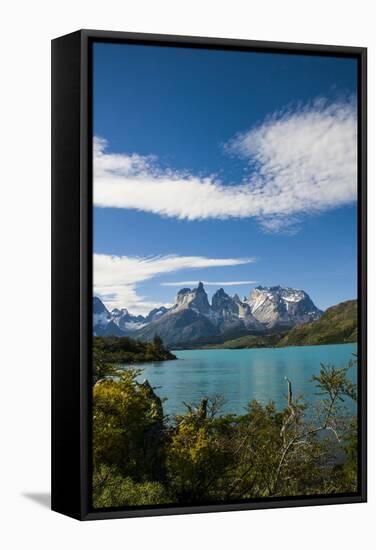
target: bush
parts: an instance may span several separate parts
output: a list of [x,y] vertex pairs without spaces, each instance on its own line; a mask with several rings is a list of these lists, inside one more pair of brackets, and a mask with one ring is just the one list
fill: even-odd
[[167,503],[193,504],[211,502],[227,502],[256,498],[353,492],[357,491],[357,420],[346,412],[346,399],[356,400],[356,386],[348,380],[347,374],[354,362],[350,362],[347,366],[339,369],[329,365],[322,365],[319,375],[312,378],[321,399],[312,411],[302,400],[293,399],[292,384],[287,380],[287,401],[285,409],[277,410],[274,403],[263,405],[256,401],[250,403],[244,415],[220,415],[221,399],[217,396],[211,399],[206,397],[198,404],[186,405],[187,411],[173,419],[172,424],[165,424],[162,403],[147,381],[141,384],[137,382],[138,370],[128,370],[115,379],[105,379],[96,383],[93,390],[93,456],[94,462],[93,493],[95,507],[149,505]]
[[101,466],[100,470],[96,470],[93,481],[93,504],[95,508],[115,507],[126,506],[136,506],[155,505],[165,503],[171,503],[166,493],[165,487],[161,483],[148,481],[136,483],[129,477],[124,477],[115,470],[111,470],[109,467]]

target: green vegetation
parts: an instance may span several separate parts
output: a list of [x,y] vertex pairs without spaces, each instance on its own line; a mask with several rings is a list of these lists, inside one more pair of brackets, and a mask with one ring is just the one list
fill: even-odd
[[[214,502],[228,502],[254,498],[353,492],[357,491],[357,448],[356,419],[347,413],[345,405],[347,399],[356,400],[356,386],[348,380],[347,374],[353,362],[342,368],[322,364],[320,374],[312,379],[320,400],[311,409],[303,400],[294,398],[291,381],[287,380],[287,399],[285,409],[277,410],[273,401],[265,406],[256,401],[250,402],[244,415],[220,414],[223,401],[220,396],[204,397],[200,403],[186,405],[186,412],[171,419],[164,418],[162,402],[147,381],[138,383],[138,369],[129,369],[113,377],[105,375],[97,380],[93,388],[93,503],[96,508],[115,506],[141,506],[170,503],[191,504]],[[95,369],[97,373],[103,370],[103,365]]]
[[176,359],[176,356],[164,347],[162,339],[158,336],[155,336],[152,342],[143,342],[127,337],[94,337],[93,342],[94,383],[105,376],[115,375],[116,371],[114,365],[123,363],[132,364]]
[[281,340],[278,344],[278,347],[302,345],[333,344],[355,342],[357,341],[357,300],[353,300],[341,303],[326,310],[320,319],[311,323],[295,327],[288,332]]
[[357,300],[353,300],[344,302],[332,307],[328,308],[319,320],[298,326],[286,332],[264,335],[248,335],[235,339],[227,341],[219,345],[205,346],[209,348],[236,349],[247,348],[263,348],[311,345],[348,343],[357,341]]
[[270,348],[277,347],[279,343],[283,337],[285,333],[273,333],[275,334],[261,335],[247,335],[234,339],[226,341],[220,345],[210,345],[204,347],[208,349],[214,348],[229,349],[259,348]]

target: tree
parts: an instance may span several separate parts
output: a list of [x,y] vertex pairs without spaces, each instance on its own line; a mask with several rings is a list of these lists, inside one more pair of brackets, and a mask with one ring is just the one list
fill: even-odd
[[226,470],[233,463],[233,451],[230,445],[229,430],[232,416],[216,417],[220,405],[220,401],[216,395],[213,399],[203,398],[199,405],[186,405],[187,413],[176,417],[176,427],[172,429],[172,435],[167,450],[167,472],[170,491],[179,503],[192,503],[218,500],[222,494],[221,489]]
[[349,369],[356,363],[352,362],[339,369],[331,365],[321,365],[319,374],[312,378],[319,398],[315,406],[308,406],[303,400],[295,397],[292,381],[286,378],[287,389],[286,406],[280,411],[273,402],[263,405],[257,401],[250,402],[244,415],[221,414],[222,396],[204,396],[198,404],[185,404],[187,410],[167,423],[163,413],[163,403],[148,382],[138,383],[139,370],[127,370],[112,377],[101,378],[93,387],[93,461],[94,471],[93,486],[94,500],[100,506],[175,503],[229,502],[255,498],[350,492],[357,491],[357,419],[347,412],[348,400],[356,400],[356,386],[348,378]]
[[157,479],[163,475],[163,412],[158,405],[159,398],[153,394],[149,385],[138,384],[136,380],[139,370],[127,370],[120,374],[117,380],[105,379],[96,383],[93,389],[93,449],[94,469],[103,464],[115,468],[124,476],[128,476],[135,480],[148,479]]
[[108,377],[116,376],[117,371],[116,367],[111,363],[107,361],[103,349],[93,348],[92,356],[93,374],[93,385],[99,381]]

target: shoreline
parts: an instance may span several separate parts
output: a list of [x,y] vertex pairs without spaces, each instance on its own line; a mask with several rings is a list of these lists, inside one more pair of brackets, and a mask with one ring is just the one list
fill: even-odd
[[339,342],[303,344],[293,344],[285,346],[269,346],[237,347],[217,347],[213,346],[201,347],[193,347],[171,348],[171,352],[173,353],[181,351],[206,351],[217,350],[236,351],[248,349],[249,350],[261,350],[266,349],[273,350],[293,348],[314,347],[334,345],[358,345],[358,341],[351,342]]

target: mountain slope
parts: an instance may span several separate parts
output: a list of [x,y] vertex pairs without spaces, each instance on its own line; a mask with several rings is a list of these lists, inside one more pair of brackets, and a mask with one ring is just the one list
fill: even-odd
[[94,336],[121,336],[125,334],[117,325],[114,321],[110,313],[98,297],[93,297],[93,332]]
[[278,347],[282,347],[294,345],[306,345],[329,344],[352,342],[356,342],[357,338],[357,300],[352,300],[338,304],[327,309],[320,319],[309,324],[295,327],[288,332],[278,343]]
[[248,334],[238,338],[230,339],[219,345],[211,344],[204,346],[205,348],[236,349],[270,348],[276,347],[284,335],[284,333],[271,333],[273,334],[253,335]]
[[250,306],[246,303],[242,303],[238,296],[231,297],[221,288],[216,291],[212,298],[212,310],[215,318],[215,322],[219,329],[220,333],[224,333],[238,329],[239,330],[246,328],[247,330],[259,332],[264,332],[265,328],[252,314]]
[[327,309],[319,320],[292,328],[286,332],[260,335],[247,335],[237,338],[225,341],[222,345],[208,346],[229,349],[300,346],[307,345],[334,344],[348,343],[357,341],[357,300],[350,300],[331,307]]
[[136,333],[134,336],[143,341],[150,341],[157,335],[161,337],[164,343],[170,346],[174,344],[178,345],[191,342],[196,341],[202,338],[214,337],[217,333],[217,329],[209,319],[201,313],[190,308],[186,308],[177,312],[169,312]]

